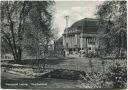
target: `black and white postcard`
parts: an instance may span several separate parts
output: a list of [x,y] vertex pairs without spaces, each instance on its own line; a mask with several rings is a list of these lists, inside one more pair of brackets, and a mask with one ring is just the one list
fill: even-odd
[[52,1],[54,0],[38,1],[17,1],[1,1],[0,4],[1,17],[0,15],[1,24],[0,22],[1,30],[0,34],[1,40],[1,76],[1,89],[35,89],[58,88],[71,89],[69,88],[78,89],[95,89],[99,88],[116,89],[127,89],[127,1],[101,1],[97,0],[93,1],[88,0],[84,1],[69,1]]

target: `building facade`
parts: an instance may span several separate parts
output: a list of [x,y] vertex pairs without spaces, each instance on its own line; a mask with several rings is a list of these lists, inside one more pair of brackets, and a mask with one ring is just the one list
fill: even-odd
[[99,24],[98,26],[99,21],[96,19],[87,18],[80,20],[76,22],[73,24],[72,25],[72,26],[65,29],[63,35],[63,44],[66,54],[73,54],[77,53],[76,54],[82,51],[86,53],[92,52],[95,53],[97,48],[98,48],[98,28]]
[[54,50],[58,57],[59,56],[65,56],[65,54],[63,44],[63,37],[60,37],[58,40],[54,41]]

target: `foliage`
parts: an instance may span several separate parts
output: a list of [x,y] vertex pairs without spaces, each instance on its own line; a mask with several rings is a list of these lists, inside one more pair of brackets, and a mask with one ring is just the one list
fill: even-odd
[[[14,58],[18,63],[21,59],[21,55],[22,51],[21,46],[22,36],[24,28],[23,25],[25,20],[25,16],[29,13],[26,11],[25,10],[26,3],[24,2],[11,2],[5,1],[7,2],[2,1],[4,2],[1,2],[1,23],[2,41],[7,43],[2,43],[4,44],[8,44],[9,47],[11,51],[13,56],[14,56]],[[2,45],[5,46],[7,45]]]
[[[99,5],[97,13],[97,17],[100,21],[99,32],[101,35],[100,39],[99,37],[100,43],[99,47],[100,51],[100,53],[102,56],[106,56],[110,55],[115,57],[113,58],[125,57],[126,59],[127,42],[127,10],[126,1],[105,1],[103,4]],[[126,65],[122,66],[120,65],[123,65],[116,61],[116,64],[113,59],[113,64],[110,66],[109,66],[107,74],[105,75],[106,77],[105,81],[106,79],[108,82],[112,82],[113,88],[125,88],[127,71],[126,70]],[[106,67],[104,63],[103,67]],[[121,62],[123,62],[122,60]]]
[[[112,60],[110,63],[108,59],[106,63],[104,61],[104,64],[102,63],[103,64],[101,72],[100,70],[98,71],[96,71],[93,69],[93,72],[86,72],[86,75],[81,75],[82,79],[83,79],[82,81],[84,85],[85,88],[112,88],[117,89],[117,88],[119,89],[126,88],[127,84],[127,70],[126,66],[127,66],[126,64],[127,60],[125,59],[115,59],[115,61]],[[94,66],[93,66],[93,68],[97,68]],[[107,63],[109,62],[109,64]]]
[[99,18],[100,22],[99,31],[101,34],[100,41],[101,41],[100,43],[102,47],[99,48],[102,49],[105,54],[109,54],[116,53],[117,58],[118,57],[122,56],[121,54],[126,51],[127,45],[127,39],[126,41],[127,36],[126,34],[127,30],[126,25],[127,27],[127,12],[126,1],[107,1],[103,3],[104,4],[99,5],[97,13],[97,18]]
[[[52,32],[51,31],[52,12],[50,9],[50,7],[55,3],[51,1],[42,1],[44,2],[38,1],[33,1],[35,2],[29,1],[2,1],[1,4],[1,14],[2,38],[2,42],[6,42],[1,44],[6,44],[9,46],[6,48],[9,48],[11,52],[14,57],[14,59],[16,62],[20,62],[22,54],[24,49],[27,49],[32,50],[32,53],[37,53],[39,45],[40,43],[43,47],[44,52],[45,51],[48,49],[46,48],[50,40],[51,36],[53,36]],[[1,46],[6,46],[7,45],[3,45]],[[3,48],[5,47],[1,47]]]
[[86,73],[85,77],[84,75],[81,75],[81,79],[82,77],[84,84],[85,82],[85,88],[102,88],[102,85],[100,84],[104,83],[102,81],[102,73],[99,72],[95,73]]
[[[25,35],[25,37],[29,40],[25,41],[26,45],[25,43],[25,48],[28,50],[30,55],[35,55],[39,58],[42,58],[42,54],[46,53],[48,49],[48,44],[49,44],[52,37],[53,37],[52,28],[52,12],[50,8],[51,5],[53,5],[53,2],[31,2],[31,5],[34,6],[36,6],[30,11],[29,20],[30,18],[31,22],[29,22],[25,25],[27,26],[26,29],[28,29]],[[29,43],[26,42],[30,41],[29,42]],[[29,25],[29,29],[28,27]]]
[[119,88],[117,89],[122,88],[126,88],[127,78],[127,70],[126,65],[122,65],[118,62],[115,62],[117,63],[113,63],[115,64],[109,67],[109,72],[105,75],[107,75],[107,81],[112,81],[113,83],[113,88]]

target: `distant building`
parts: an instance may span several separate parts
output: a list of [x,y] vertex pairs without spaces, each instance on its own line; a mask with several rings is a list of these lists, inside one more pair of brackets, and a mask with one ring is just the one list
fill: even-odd
[[63,49],[63,38],[61,36],[58,40],[54,41],[54,50],[59,50]]
[[96,52],[96,48],[98,48],[98,28],[99,24],[98,26],[99,21],[96,19],[86,18],[81,20],[80,20],[74,23],[74,25],[73,23],[71,27],[65,29],[63,35],[63,45],[66,52],[67,53],[69,54],[78,53],[81,51],[83,51],[87,53],[90,52]]
[[54,50],[56,54],[60,56],[64,56],[64,52],[63,41],[63,37],[60,37],[58,40],[54,41]]

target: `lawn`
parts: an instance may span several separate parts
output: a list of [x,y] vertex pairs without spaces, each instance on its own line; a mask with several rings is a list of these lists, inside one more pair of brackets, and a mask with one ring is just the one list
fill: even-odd
[[[96,82],[92,84],[89,82],[82,81],[78,79],[79,80],[70,80],[65,78],[59,79],[61,78],[56,78],[54,77],[59,77],[65,75],[65,76],[69,74],[73,71],[79,72],[83,72],[87,73],[86,77],[87,81],[91,80],[89,79],[87,79],[87,74],[89,77],[90,78],[92,74],[89,73],[97,73],[102,74],[103,72],[103,66],[106,73],[109,71],[108,68],[113,65],[114,61],[115,62],[121,63],[122,66],[126,66],[126,60],[118,60],[118,59],[113,61],[112,59],[104,59],[104,64],[102,64],[103,59],[97,58],[72,58],[64,59],[60,58],[62,59],[48,59],[47,62],[46,67],[45,65],[46,70],[43,70],[42,66],[43,66],[44,61],[42,60],[37,61],[33,60],[23,60],[20,65],[18,64],[14,64],[14,62],[12,61],[2,61],[2,66],[3,70],[5,67],[7,71],[12,71],[24,74],[26,77],[21,76],[21,79],[19,75],[14,77],[10,77],[10,75],[5,75],[3,71],[2,76],[3,76],[2,78],[3,82],[2,80],[3,85],[8,82],[20,82],[24,81],[25,83],[28,82],[34,82],[38,83],[39,82],[43,83],[47,83],[48,85],[38,87],[39,88],[47,88],[47,87],[51,88],[55,87],[62,88],[79,88],[92,87],[90,86],[96,83],[100,82],[102,82],[97,80],[101,80],[101,77],[93,77],[95,81]],[[23,88],[30,88],[31,85],[30,84],[27,86],[23,86]],[[75,77],[75,72],[73,75],[73,73],[68,77]],[[64,72],[59,72],[58,75],[55,71],[58,71],[56,70],[60,70]],[[36,88],[37,86],[32,86],[32,88]],[[67,73],[63,74],[65,71],[65,69]],[[22,86],[19,86],[17,87],[22,88]],[[10,88],[14,86],[9,86]],[[17,88],[15,85],[14,88]],[[29,76],[31,77],[27,77],[27,75]],[[50,72],[54,71],[53,73]],[[45,77],[43,76],[44,74],[45,76]],[[48,76],[51,75],[50,77]],[[13,76],[12,74],[11,76]],[[68,70],[70,71],[67,71]],[[61,75],[62,74],[64,75]],[[11,78],[8,78],[9,77]]]

